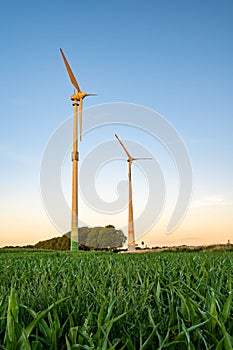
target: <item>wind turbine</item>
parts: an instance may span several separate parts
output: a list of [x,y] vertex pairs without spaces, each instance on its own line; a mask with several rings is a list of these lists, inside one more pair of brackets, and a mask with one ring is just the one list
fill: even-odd
[[70,98],[73,102],[74,111],[73,134],[73,141],[72,164],[72,209],[71,232],[71,243],[70,250],[78,250],[78,165],[79,157],[78,146],[77,131],[78,127],[77,122],[77,108],[79,105],[79,119],[80,139],[81,142],[82,138],[82,103],[83,99],[87,96],[94,96],[97,94],[88,94],[82,91],[81,90],[74,75],[64,54],[61,48],[60,51],[63,58],[67,71],[71,81],[76,90],[74,94]]
[[128,158],[127,160],[128,164],[128,175],[129,195],[129,199],[128,218],[128,250],[130,251],[134,251],[135,249],[135,241],[134,228],[133,209],[132,189],[131,169],[133,161],[138,160],[148,160],[153,158],[136,158],[132,157],[122,142],[117,135],[116,133],[115,136],[124,150]]

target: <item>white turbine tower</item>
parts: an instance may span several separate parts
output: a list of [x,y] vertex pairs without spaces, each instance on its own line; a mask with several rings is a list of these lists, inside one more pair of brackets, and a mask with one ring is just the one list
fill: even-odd
[[148,160],[153,158],[136,158],[132,157],[122,142],[116,134],[115,135],[115,136],[119,142],[126,154],[128,158],[127,160],[128,164],[128,176],[129,194],[129,198],[128,217],[128,250],[130,251],[134,251],[135,249],[135,239],[134,228],[133,209],[133,205],[132,190],[132,186],[131,169],[133,161],[138,160]]

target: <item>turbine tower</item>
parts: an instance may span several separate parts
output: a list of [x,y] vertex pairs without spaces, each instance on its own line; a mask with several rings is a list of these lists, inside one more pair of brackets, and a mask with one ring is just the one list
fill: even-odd
[[82,91],[81,90],[73,73],[63,52],[61,48],[60,51],[63,58],[67,71],[71,81],[76,90],[74,94],[70,98],[73,102],[74,111],[73,134],[73,140],[72,163],[72,207],[71,230],[71,241],[70,250],[73,251],[78,250],[78,163],[79,159],[77,131],[78,131],[77,114],[77,110],[79,105],[79,121],[80,139],[81,142],[82,138],[82,103],[83,99],[87,96],[94,96],[97,94],[88,94]]
[[153,159],[151,158],[133,158],[117,135],[116,133],[115,136],[124,150],[128,158],[127,160],[128,164],[128,178],[129,194],[129,198],[128,217],[128,250],[130,251],[134,251],[135,249],[135,239],[134,228],[133,209],[132,189],[131,169],[133,161],[138,160],[144,160]]

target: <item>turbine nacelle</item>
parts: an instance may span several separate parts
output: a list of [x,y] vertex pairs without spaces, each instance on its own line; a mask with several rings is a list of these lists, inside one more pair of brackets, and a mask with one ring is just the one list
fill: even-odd
[[97,96],[97,94],[89,94],[82,91],[76,91],[71,97],[70,95],[70,99],[73,101],[78,100],[76,101],[80,101],[80,100],[85,98],[87,96]]
[[72,101],[76,101],[74,100],[80,101],[80,100],[85,98],[87,95],[85,92],[80,91],[76,91],[70,98]]

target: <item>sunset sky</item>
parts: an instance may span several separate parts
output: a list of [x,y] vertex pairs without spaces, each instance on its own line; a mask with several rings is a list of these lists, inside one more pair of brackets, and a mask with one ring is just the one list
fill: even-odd
[[[233,2],[229,0],[175,0],[149,0],[144,2],[136,0],[102,1],[60,1],[12,1],[1,4],[0,21],[1,69],[0,177],[0,247],[7,245],[26,245],[63,234],[50,219],[42,200],[40,185],[41,162],[48,143],[57,128],[68,118],[72,117],[72,105],[69,98],[73,91],[59,51],[60,46],[64,51],[82,89],[99,96],[84,99],[84,131],[88,123],[88,108],[98,105],[119,102],[141,105],[157,112],[170,123],[183,140],[191,160],[193,175],[192,198],[184,220],[178,228],[168,235],[165,229],[177,198],[178,186],[176,167],[164,146],[131,125],[106,125],[85,135],[80,146],[81,161],[102,142],[115,141],[114,132],[118,133],[128,146],[132,141],[146,147],[163,170],[166,187],[166,202],[157,223],[146,234],[139,236],[140,227],[135,226],[137,242],[143,241],[150,246],[165,245],[225,243],[229,240],[233,241],[233,140],[232,136],[233,124]],[[115,200],[117,183],[127,179],[127,165],[121,147],[116,144],[117,160],[100,169],[95,175],[97,192],[106,201]],[[92,226],[113,224],[117,227],[124,227],[127,223],[127,207],[115,215],[96,212],[80,195],[80,217],[85,224]],[[135,218],[139,217],[149,195],[147,180],[143,172],[143,163],[140,167],[135,165],[133,169]],[[61,179],[64,196],[70,206],[71,167],[70,151],[62,162]],[[71,218],[65,217],[65,227],[69,230]]]

